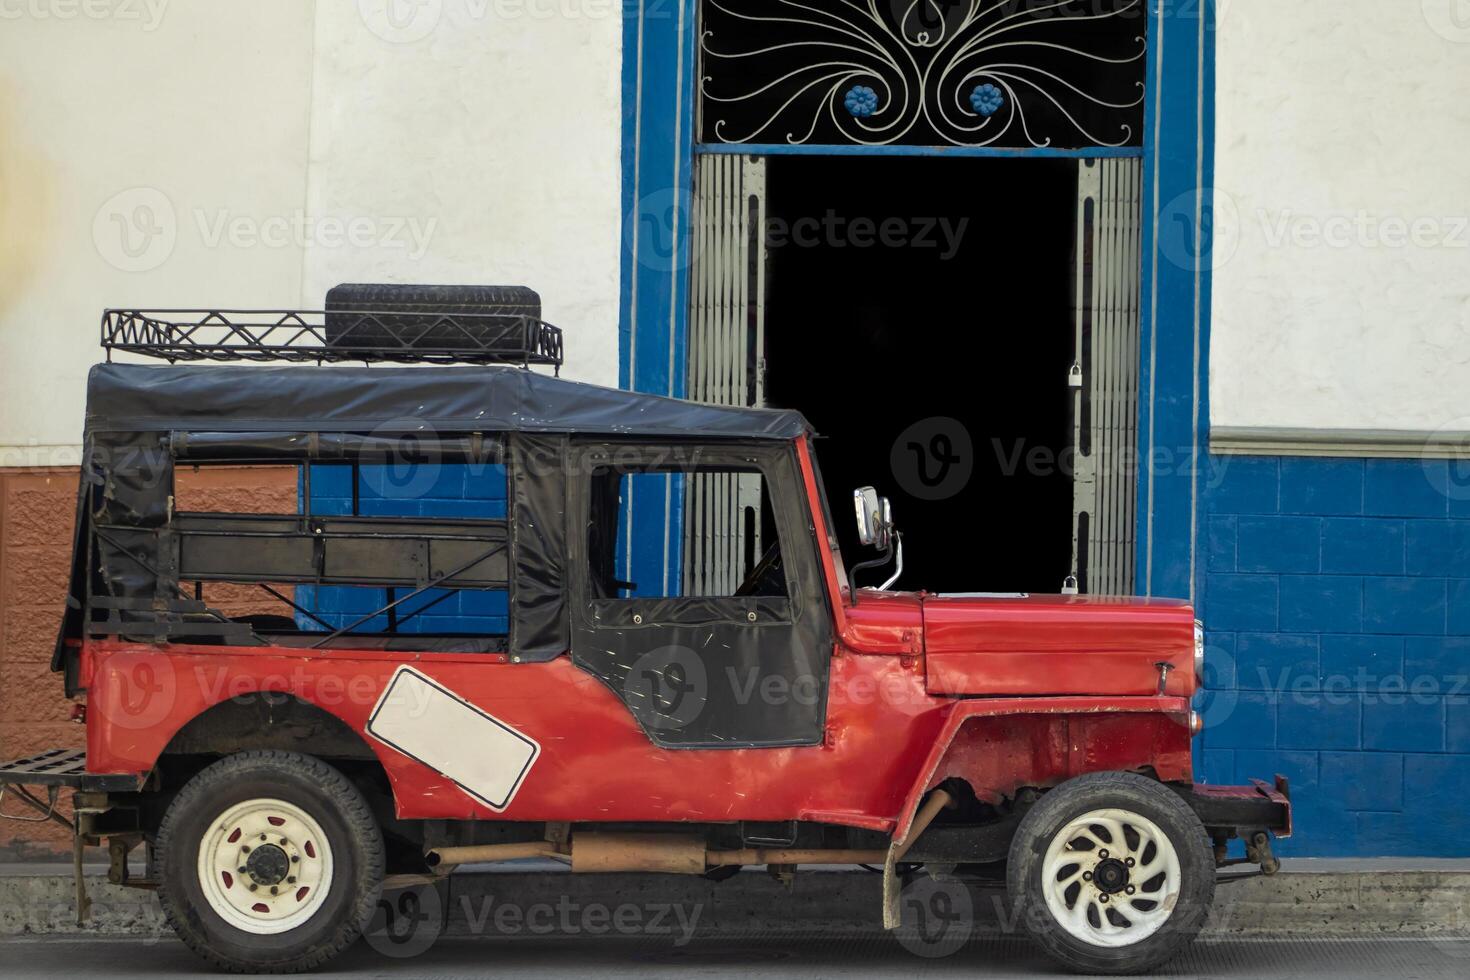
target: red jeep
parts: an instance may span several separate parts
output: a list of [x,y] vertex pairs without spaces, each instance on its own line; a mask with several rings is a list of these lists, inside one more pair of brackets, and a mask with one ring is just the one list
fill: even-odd
[[[696,404],[565,381],[503,362],[557,363],[560,339],[526,317],[514,320],[515,353],[408,355],[382,340],[351,345],[314,325],[309,360],[473,360],[474,366],[366,367],[99,364],[90,374],[71,592],[54,664],[86,723],[86,753],[53,752],[2,767],[0,785],[51,813],[59,786],[74,787],[77,848],[109,841],[114,881],[154,887],[176,932],[198,955],[227,970],[280,972],[318,967],[355,941],[389,878],[525,857],[555,858],[577,872],[648,872],[723,877],[744,866],[882,865],[887,927],[899,925],[898,889],[917,874],[1002,874],[1025,929],[1066,966],[1097,973],[1133,973],[1165,962],[1200,930],[1222,866],[1247,862],[1275,871],[1269,840],[1291,830],[1287,785],[1196,786],[1190,762],[1203,639],[1189,605],[1174,601],[1074,596],[929,595],[860,587],[853,578],[897,544],[887,504],[866,488],[853,496],[862,541],[881,555],[855,566],[840,555],[807,424],[798,413]],[[298,513],[193,513],[176,507],[176,471],[246,463],[299,469]],[[296,346],[261,340],[282,323],[256,325],[209,345],[173,316],[109,312],[110,347],[168,356],[304,360]],[[457,515],[362,498],[363,469],[387,463],[455,473],[467,491]],[[225,614],[208,600],[220,582],[266,594],[284,614]],[[630,582],[633,534],[672,556],[660,581]],[[432,609],[499,606],[503,627],[466,631]],[[146,873],[130,879],[127,853],[145,844]],[[1243,839],[1247,857],[1226,857],[1230,839]],[[671,519],[640,520],[651,500]],[[347,488],[321,508],[324,484]]]

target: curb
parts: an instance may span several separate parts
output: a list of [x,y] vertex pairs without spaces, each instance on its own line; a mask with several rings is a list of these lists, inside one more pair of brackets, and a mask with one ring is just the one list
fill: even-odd
[[[670,927],[689,928],[701,936],[847,936],[881,934],[880,877],[863,871],[814,872],[799,877],[791,890],[758,871],[744,872],[723,883],[672,876],[582,875],[509,871],[457,873],[437,886],[438,900],[448,913],[447,936],[574,934],[586,909],[598,910],[599,922],[624,910],[629,922],[649,923],[663,911]],[[1253,878],[1220,887],[1203,935],[1218,937],[1446,937],[1470,934],[1470,871],[1376,870],[1323,872],[1286,870],[1271,878]],[[171,934],[151,891],[113,886],[100,877],[88,877],[93,919],[84,929],[77,927],[68,873],[0,874],[0,935],[76,935],[165,937]],[[1002,890],[940,882],[932,884],[971,907],[976,934],[1003,934],[1012,931]]]

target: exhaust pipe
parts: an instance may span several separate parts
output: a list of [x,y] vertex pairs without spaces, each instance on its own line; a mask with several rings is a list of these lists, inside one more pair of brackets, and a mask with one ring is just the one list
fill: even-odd
[[708,867],[739,865],[820,865],[881,864],[887,855],[885,850],[831,849],[788,849],[748,849],[706,852],[706,863]]
[[437,871],[447,872],[452,867],[463,864],[486,863],[528,858],[550,858],[566,860],[568,856],[557,849],[556,843],[543,841],[443,847],[430,850],[425,854],[426,862]]
[[456,865],[538,857],[569,861],[574,873],[647,872],[698,875],[713,867],[748,865],[819,865],[884,864],[887,870],[900,861],[941,810],[953,804],[951,796],[940,788],[932,793],[914,818],[904,842],[893,842],[888,850],[764,848],[719,851],[708,849],[699,837],[649,833],[608,833],[584,832],[572,835],[570,852],[561,844],[549,841],[442,847],[426,852],[427,863],[439,873],[446,873]]
[[882,864],[887,853],[883,850],[795,848],[717,850],[707,849],[701,838],[663,834],[607,833],[582,832],[573,836],[569,854],[550,841],[440,847],[427,852],[426,861],[436,872],[446,873],[455,866],[530,858],[549,858],[570,862],[573,873],[644,872],[701,875],[709,868],[737,865],[819,865]]

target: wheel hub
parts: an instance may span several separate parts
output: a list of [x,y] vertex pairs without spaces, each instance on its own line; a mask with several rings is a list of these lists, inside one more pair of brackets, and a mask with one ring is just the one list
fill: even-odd
[[290,859],[284,850],[273,844],[264,844],[251,851],[246,862],[245,871],[248,876],[255,884],[266,887],[277,885],[288,876],[290,869]]
[[298,805],[278,799],[262,798],[241,801],[218,816],[199,842],[198,877],[208,907],[228,925],[251,935],[273,935],[287,932],[311,920],[323,906],[332,885],[334,865],[331,844],[318,821]]
[[1165,926],[1177,907],[1182,881],[1179,855],[1169,835],[1157,824],[1138,813],[1115,807],[1105,807],[1077,814],[1055,832],[1045,852],[1040,876],[1045,902],[1055,924],[1075,939],[1096,947],[1123,947],[1140,943]]
[[1129,875],[1127,867],[1120,861],[1114,858],[1108,858],[1099,862],[1094,869],[1093,881],[1099,890],[1105,894],[1115,894],[1123,890],[1129,884]]

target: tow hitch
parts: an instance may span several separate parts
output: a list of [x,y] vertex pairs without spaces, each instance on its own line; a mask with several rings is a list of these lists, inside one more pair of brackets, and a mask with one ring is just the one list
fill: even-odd
[[[1278,774],[1272,783],[1254,779],[1249,786],[1196,785],[1183,792],[1204,825],[1214,844],[1214,856],[1217,870],[1246,864],[1257,866],[1258,870],[1217,875],[1217,883],[1227,883],[1249,878],[1274,875],[1280,870],[1280,860],[1274,855],[1272,837],[1290,837],[1292,832],[1292,810],[1289,780]],[[1244,857],[1230,857],[1228,853],[1229,842],[1237,837],[1245,843]]]
[[1217,838],[1215,845],[1216,869],[1241,865],[1258,865],[1257,871],[1217,875],[1217,884],[1224,884],[1252,878],[1275,875],[1280,869],[1280,860],[1274,855],[1270,834],[1262,830],[1250,834],[1246,839],[1246,853],[1244,857],[1226,858],[1226,841]]

